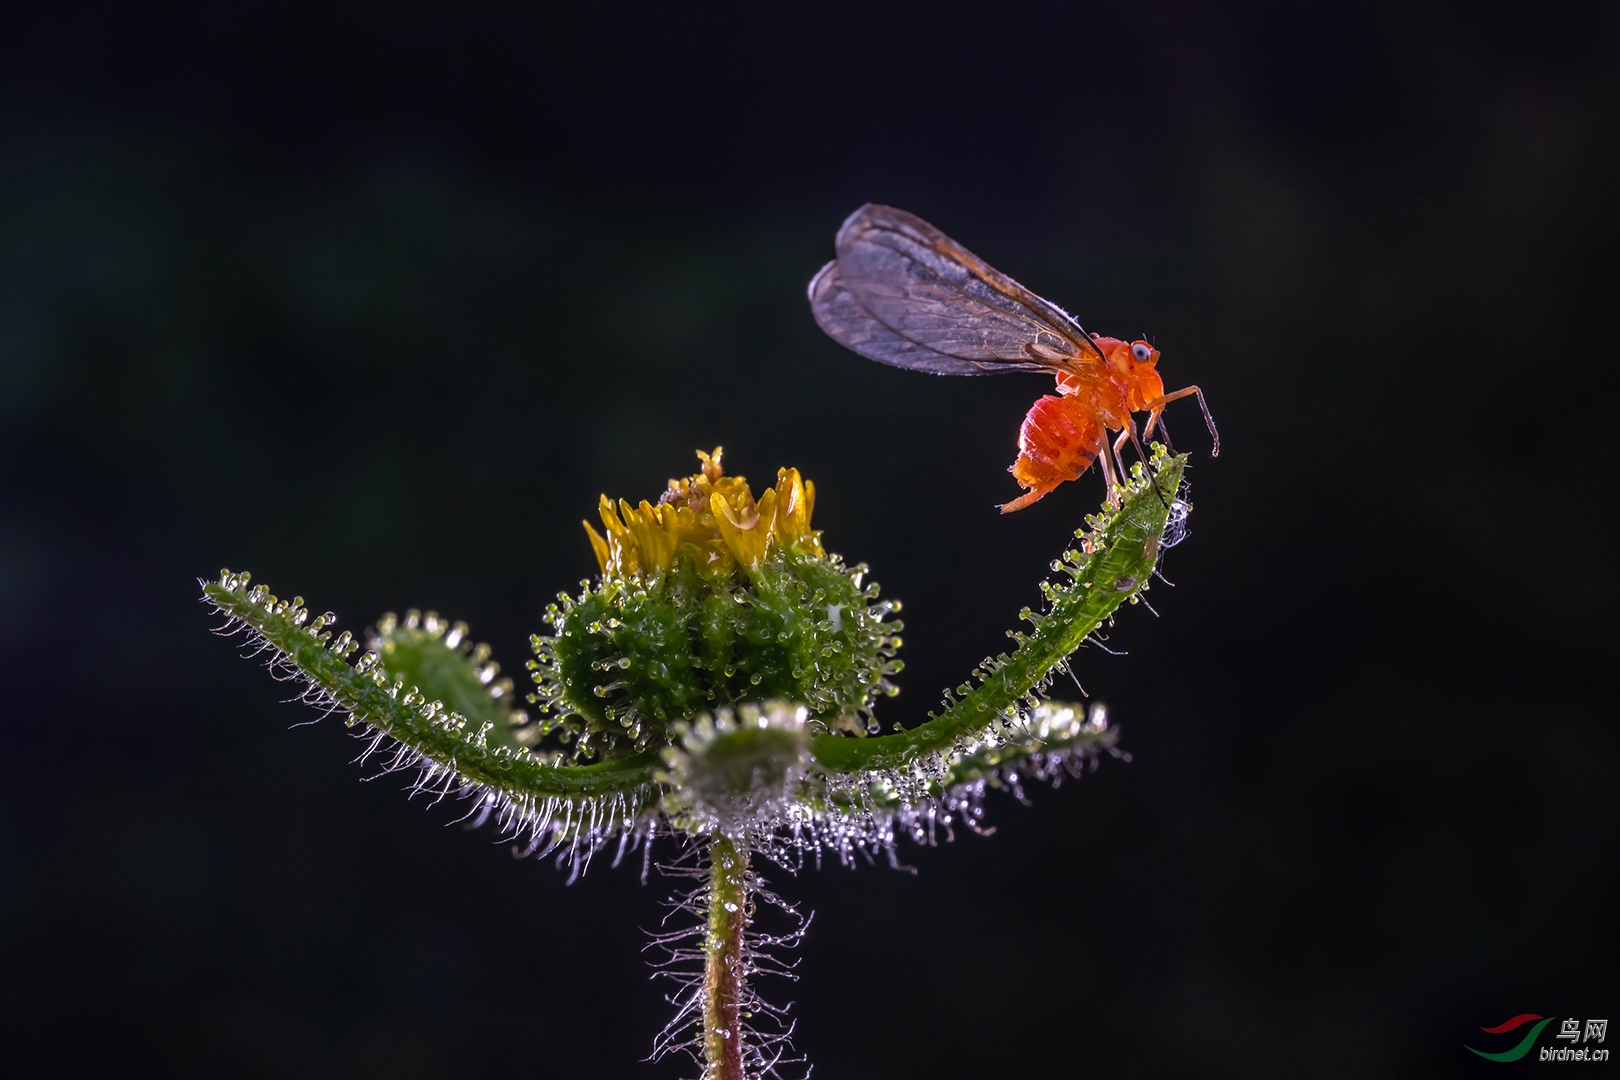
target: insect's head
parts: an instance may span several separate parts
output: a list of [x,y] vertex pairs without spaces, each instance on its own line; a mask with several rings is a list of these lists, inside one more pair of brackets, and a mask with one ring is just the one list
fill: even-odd
[[1132,409],[1143,408],[1143,403],[1163,394],[1163,381],[1155,369],[1160,353],[1152,344],[1144,340],[1138,340],[1126,345],[1121,345],[1115,352],[1116,363],[1124,367],[1133,384]]

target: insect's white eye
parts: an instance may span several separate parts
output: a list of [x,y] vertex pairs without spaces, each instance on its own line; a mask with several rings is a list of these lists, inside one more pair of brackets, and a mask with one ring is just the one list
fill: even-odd
[[1142,343],[1137,343],[1132,346],[1132,355],[1137,362],[1145,362],[1151,357],[1151,351],[1150,347]]

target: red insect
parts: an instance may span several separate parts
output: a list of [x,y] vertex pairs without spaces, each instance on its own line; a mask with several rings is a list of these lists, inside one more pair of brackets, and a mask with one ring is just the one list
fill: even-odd
[[[837,257],[821,269],[808,288],[815,320],[833,339],[865,357],[889,365],[941,375],[981,375],[1023,371],[1055,373],[1058,394],[1043,396],[1030,409],[1021,426],[1018,458],[1010,470],[1026,493],[1000,507],[1003,513],[1026,508],[1100,459],[1111,500],[1125,473],[1121,450],[1129,438],[1142,453],[1132,412],[1150,413],[1142,435],[1151,435],[1167,403],[1196,395],[1219,455],[1219,437],[1197,385],[1166,394],[1156,367],[1160,354],[1150,343],[1090,335],[1073,317],[997,271],[931,225],[902,210],[868,203],[846,219],[836,238]],[[1108,432],[1121,432],[1111,445]]]

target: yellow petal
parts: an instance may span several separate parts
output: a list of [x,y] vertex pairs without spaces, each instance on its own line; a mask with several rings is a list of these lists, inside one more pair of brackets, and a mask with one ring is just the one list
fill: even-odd
[[696,452],[702,464],[702,474],[712,483],[720,479],[723,474],[722,460],[723,447],[717,445],[711,454],[707,454],[700,450]]
[[676,538],[664,528],[661,513],[644,499],[638,508],[631,509],[621,499],[621,516],[625,517],[630,530],[636,539],[643,569],[650,571],[666,569],[672,564]]
[[607,573],[610,555],[609,547],[607,542],[587,521],[582,522],[586,530],[601,571],[604,575]]
[[796,469],[779,469],[777,483],[756,500],[744,477],[726,475],[722,467],[723,448],[717,446],[712,453],[697,452],[702,469],[689,477],[671,479],[658,505],[644,500],[637,506],[601,497],[599,508],[605,535],[585,525],[599,565],[607,577],[655,573],[674,567],[678,552],[687,551],[698,571],[715,582],[731,575],[739,564],[753,572],[785,546],[814,556],[823,556],[819,533],[810,528],[816,490]]
[[780,543],[788,545],[801,540],[809,533],[809,527],[804,486],[797,468],[779,469],[778,481],[775,491],[777,509],[774,524],[774,530]]
[[606,494],[600,497],[599,514],[607,532],[607,540],[609,552],[609,573],[615,575],[632,575],[639,572],[640,563],[635,539],[614,509]]
[[774,530],[776,514],[778,504],[776,492],[768,489],[760,499],[757,505],[758,528],[765,540],[767,553],[773,553],[776,543],[776,538]]
[[672,527],[683,539],[689,539],[697,535],[700,528],[697,514],[689,506],[665,507],[666,517],[673,522]]
[[754,500],[744,477],[738,476],[725,476],[717,479],[710,486],[712,492],[721,494],[739,515],[753,511]]
[[626,531],[609,498],[605,494],[599,497],[599,516],[602,521],[610,540],[616,537],[622,537]]
[[[739,563],[750,570],[757,570],[765,556],[770,523],[759,511],[752,508],[733,508],[724,495],[717,491],[711,497],[711,510],[719,531],[729,550]],[[774,510],[774,494],[770,500]]]

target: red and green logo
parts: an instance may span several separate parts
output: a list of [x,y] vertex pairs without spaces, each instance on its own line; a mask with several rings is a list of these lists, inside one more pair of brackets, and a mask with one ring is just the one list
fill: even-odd
[[1493,1053],[1483,1051],[1464,1045],[1470,1051],[1483,1058],[1494,1061],[1507,1062],[1519,1060],[1527,1055],[1541,1032],[1552,1020],[1536,1014],[1525,1013],[1515,1016],[1501,1024],[1493,1027],[1483,1027],[1482,1031],[1495,1035],[1502,1034],[1513,1031],[1533,1021],[1534,1025],[1516,1046],[1504,1051]]

